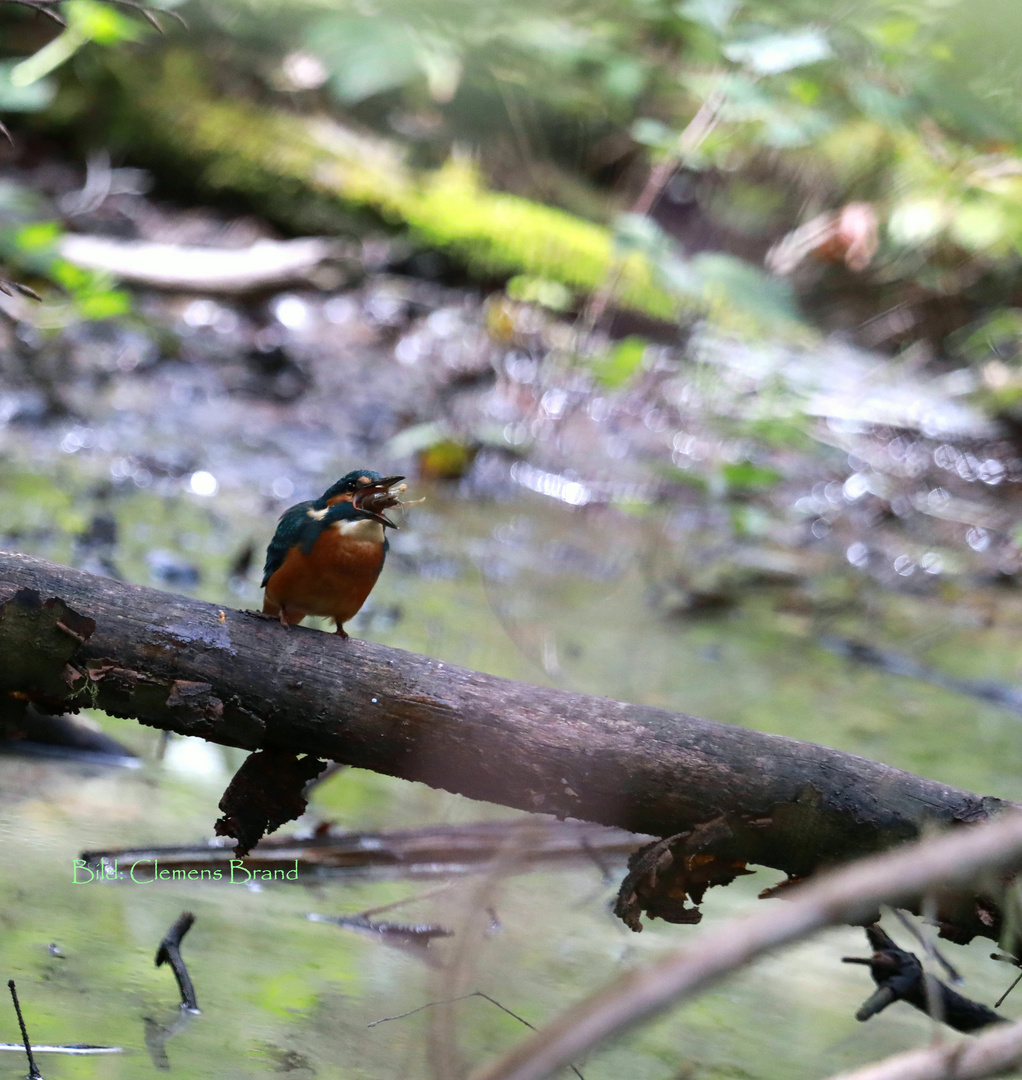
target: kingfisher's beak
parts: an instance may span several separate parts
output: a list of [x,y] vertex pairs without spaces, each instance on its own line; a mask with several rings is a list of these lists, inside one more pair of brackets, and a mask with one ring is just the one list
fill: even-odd
[[397,529],[397,525],[383,513],[385,509],[398,503],[399,499],[389,491],[392,486],[404,480],[404,476],[393,476],[384,478],[365,486],[354,493],[352,500],[354,507],[362,513],[386,526]]

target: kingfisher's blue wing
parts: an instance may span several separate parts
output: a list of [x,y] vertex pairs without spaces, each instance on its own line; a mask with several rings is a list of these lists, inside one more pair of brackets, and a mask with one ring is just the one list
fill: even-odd
[[265,587],[270,577],[282,564],[291,547],[306,540],[306,535],[310,525],[314,527],[316,536],[321,531],[322,523],[308,517],[308,511],[313,505],[312,500],[294,505],[286,510],[279,520],[275,533],[268,546],[261,587]]
[[[323,530],[338,521],[355,521],[364,516],[357,511],[350,502],[341,502],[331,507],[315,511],[315,502],[309,501],[295,505],[284,512],[268,547],[261,587],[265,587],[270,577],[283,563],[289,550],[297,545],[305,555],[309,554]],[[385,538],[383,546],[384,558],[389,547],[389,543]]]

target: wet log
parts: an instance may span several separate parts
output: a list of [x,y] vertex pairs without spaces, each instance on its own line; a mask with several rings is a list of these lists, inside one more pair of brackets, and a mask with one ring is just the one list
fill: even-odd
[[[585,820],[661,837],[681,835],[681,854],[711,853],[721,868],[719,883],[741,862],[763,864],[800,878],[825,865],[875,852],[919,836],[924,827],[976,823],[994,815],[1007,804],[836,750],[681,714],[507,680],[383,646],[277,623],[203,601],[98,577],[22,554],[0,553],[0,696],[30,697],[38,707],[91,706],[156,727],[247,749],[269,749],[314,755],[515,808]],[[996,938],[1001,922],[997,904],[966,899],[941,910],[946,932],[963,941],[978,933]],[[660,850],[650,872],[655,878],[668,856]],[[718,882],[702,859],[703,886]]]

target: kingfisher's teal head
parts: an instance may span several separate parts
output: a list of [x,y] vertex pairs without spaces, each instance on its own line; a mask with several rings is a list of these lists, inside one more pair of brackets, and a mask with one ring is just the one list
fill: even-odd
[[382,480],[381,474],[367,469],[351,471],[331,485],[315,503],[317,508],[333,505],[340,501],[351,501],[355,493],[361,489],[372,485]]
[[403,480],[402,476],[383,477],[377,472],[365,469],[351,471],[329,487],[313,505],[317,511],[345,502],[353,504],[360,516],[371,517],[390,527],[397,528],[382,512],[385,506],[394,505],[397,500],[385,498],[391,487]]

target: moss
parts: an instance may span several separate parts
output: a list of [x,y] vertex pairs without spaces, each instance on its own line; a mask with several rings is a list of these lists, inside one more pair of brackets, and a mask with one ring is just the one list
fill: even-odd
[[199,168],[201,181],[210,188],[241,193],[292,226],[306,227],[311,219],[336,228],[351,224],[345,214],[353,207],[368,210],[388,224],[408,227],[424,244],[445,250],[481,276],[505,276],[522,273],[559,282],[583,294],[598,291],[618,270],[617,303],[662,319],[677,319],[686,304],[657,286],[647,263],[635,254],[619,265],[611,232],[604,227],[518,196],[485,190],[474,167],[456,159],[432,173],[409,169],[395,145],[354,132],[324,119],[299,116],[213,96],[193,57],[170,51],[150,64],[114,59],[115,73],[123,88],[124,120],[148,151],[193,163]]

